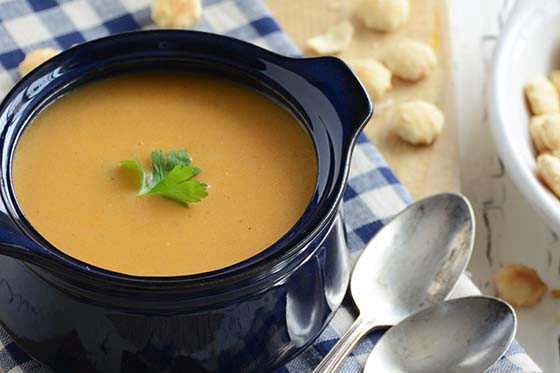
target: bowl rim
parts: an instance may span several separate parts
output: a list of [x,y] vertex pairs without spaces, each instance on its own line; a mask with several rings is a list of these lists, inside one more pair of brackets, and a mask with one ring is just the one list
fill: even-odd
[[[35,242],[46,248],[49,253],[65,265],[61,272],[76,270],[86,273],[88,277],[105,280],[131,286],[181,286],[207,284],[213,281],[223,282],[224,278],[237,278],[242,280],[250,277],[269,276],[271,272],[263,273],[267,269],[274,268],[273,274],[281,272],[293,258],[300,256],[306,248],[335,218],[339,208],[348,176],[351,156],[357,139],[373,110],[369,101],[369,113],[347,145],[338,179],[331,183],[337,188],[335,203],[331,205],[319,220],[313,223],[311,232],[283,253],[279,254],[276,262],[271,263],[279,251],[286,246],[282,241],[285,237],[298,232],[298,226],[306,215],[317,209],[317,205],[311,209],[311,200],[304,213],[292,228],[276,242],[253,256],[224,268],[212,271],[187,275],[169,276],[141,276],[124,274],[91,265],[70,256],[55,247],[34,230],[25,217],[15,198],[11,177],[0,183],[0,201],[6,205],[10,217],[28,237],[30,233],[22,224],[32,228],[31,237]],[[281,55],[252,44],[231,37],[198,31],[176,30],[144,30],[111,35],[74,46],[47,61],[25,76],[15,84],[0,104],[0,115],[8,109],[9,103],[20,89],[38,77],[39,72],[50,64],[57,64],[65,60],[72,53],[97,45],[117,40],[125,40],[147,34],[168,36],[172,34],[208,38],[227,43],[243,51],[256,53],[280,64],[308,61],[329,60],[343,65],[368,97],[364,88],[352,71],[340,59],[333,57],[295,58]],[[39,261],[31,264],[47,267],[44,262]],[[44,242],[38,242],[33,235],[38,235]],[[7,175],[11,176],[11,161]],[[17,144],[11,146],[13,154]],[[54,272],[59,270],[52,267]],[[14,158],[12,153],[9,158]]]
[[[491,65],[488,89],[489,94],[488,99],[489,121],[495,143],[499,154],[508,172],[517,188],[529,203],[547,222],[556,232],[560,232],[560,201],[539,179],[537,174],[523,159],[517,148],[516,143],[503,117],[503,113],[507,108],[506,101],[500,96],[504,80],[508,80],[503,67],[509,64],[513,45],[520,35],[525,35],[523,28],[526,21],[534,16],[535,12],[541,12],[546,5],[540,2],[528,1],[518,1],[513,9],[509,19],[501,33],[494,52],[494,57]],[[527,134],[529,131],[529,122],[527,122]]]

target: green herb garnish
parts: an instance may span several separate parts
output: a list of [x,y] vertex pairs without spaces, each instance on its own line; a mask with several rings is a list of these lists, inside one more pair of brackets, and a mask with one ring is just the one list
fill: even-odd
[[166,161],[164,153],[160,150],[156,150],[151,153],[152,169],[151,175],[146,172],[138,160],[124,160],[120,162],[121,167],[130,170],[139,176],[140,182],[140,189],[137,195],[159,195],[172,200],[184,206],[188,206],[188,203],[201,201],[201,199],[207,196],[207,185],[191,178],[201,173],[202,169],[192,166],[192,160],[189,154],[184,150],[176,151],[169,151]]

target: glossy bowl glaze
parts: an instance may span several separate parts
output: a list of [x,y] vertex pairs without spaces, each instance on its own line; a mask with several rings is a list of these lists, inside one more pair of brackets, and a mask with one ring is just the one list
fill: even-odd
[[[352,151],[358,135],[371,115],[371,104],[362,86],[347,66],[336,58],[295,59],[281,56],[237,40],[207,33],[183,31],[145,31],[112,36],[73,47],[43,64],[21,80],[0,105],[1,182],[0,229],[0,316],[3,325],[20,345],[33,356],[58,371],[90,372],[141,371],[263,371],[279,366],[312,343],[341,303],[347,286],[350,271],[340,210]],[[74,259],[59,251],[33,229],[18,206],[11,179],[11,165],[18,139],[35,115],[50,103],[78,86],[116,74],[149,69],[176,69],[215,74],[250,86],[268,96],[290,111],[308,131],[316,148],[319,169],[316,189],[311,202],[301,219],[284,237],[255,257],[221,270],[189,276],[165,277],[142,277],[125,275],[94,267]]]

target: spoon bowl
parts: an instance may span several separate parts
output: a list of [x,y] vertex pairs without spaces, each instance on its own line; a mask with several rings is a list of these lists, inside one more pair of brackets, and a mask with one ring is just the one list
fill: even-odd
[[379,341],[368,358],[364,373],[382,372],[407,373],[424,372],[443,373],[484,372],[503,355],[513,340],[516,329],[516,318],[514,310],[506,303],[495,298],[479,296],[474,296],[442,302],[415,313],[390,329]]
[[414,203],[387,223],[368,244],[354,268],[351,280],[351,292],[360,314],[353,324],[316,368],[314,372],[334,372],[344,358],[364,335],[373,329],[383,326],[394,325],[419,309],[446,299],[464,271],[470,258],[475,234],[474,215],[471,205],[465,197],[457,194],[446,193],[432,196]]
[[368,314],[384,325],[394,325],[420,308],[442,301],[450,294],[467,265],[471,255],[474,238],[474,221],[472,209],[465,197],[455,194],[439,194],[419,201],[403,211],[381,230],[368,245],[354,268],[351,281],[351,290],[354,301],[362,314]]

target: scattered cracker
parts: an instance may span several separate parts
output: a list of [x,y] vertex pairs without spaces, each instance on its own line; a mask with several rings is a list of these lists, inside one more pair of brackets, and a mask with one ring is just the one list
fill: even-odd
[[399,113],[399,118],[396,124],[395,129],[400,138],[409,143],[415,145],[428,145],[434,142],[442,131],[444,123],[444,115],[435,105],[421,100],[415,100],[400,105],[398,109]]
[[388,32],[396,30],[407,21],[410,15],[410,7],[409,0],[363,0],[357,11],[357,15],[361,20],[365,26],[374,30],[384,32]]
[[360,59],[348,61],[349,65],[363,83],[365,87],[372,97],[374,99],[379,99],[392,87],[391,80],[391,73],[383,64],[372,58],[367,59]]
[[521,307],[529,307],[538,303],[547,290],[547,286],[540,278],[537,272],[533,269],[527,266],[519,264],[511,264],[504,267],[493,276],[492,281],[497,291],[498,296],[514,306]]
[[333,27],[325,33],[311,38],[307,41],[307,45],[311,50],[320,55],[337,54],[349,46],[354,34],[354,27],[348,20]]
[[384,62],[394,75],[404,80],[414,82],[418,81],[426,77],[437,65],[437,57],[432,47],[425,43],[407,39],[403,39],[394,43],[387,49],[383,59]]
[[548,186],[557,197],[560,197],[560,158],[556,157],[557,152],[551,154],[547,153],[543,153],[537,157],[537,170],[538,174],[542,179]]
[[549,114],[547,115],[543,115],[533,116],[530,121],[530,131],[531,137],[536,148],[539,153],[550,151],[560,150],[560,114]]
[[182,29],[186,29],[199,22],[202,14],[202,7],[201,0],[153,0],[151,11],[151,17],[156,25],[163,28]]
[[25,56],[24,60],[20,63],[19,67],[19,71],[22,77],[49,59],[60,53],[60,51],[56,49],[52,48],[40,48],[32,51]]
[[524,88],[525,92],[531,111],[533,115],[554,114],[560,112],[560,101],[558,92],[550,80],[544,76],[536,76],[527,82]]

